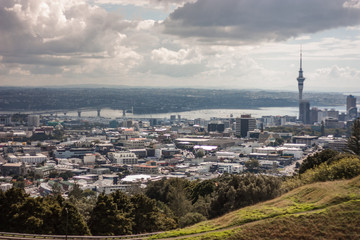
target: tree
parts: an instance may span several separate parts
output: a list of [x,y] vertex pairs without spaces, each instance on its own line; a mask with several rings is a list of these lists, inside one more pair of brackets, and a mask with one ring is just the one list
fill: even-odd
[[192,212],[200,213],[202,215],[206,218],[209,218],[210,216],[211,200],[210,194],[204,197],[202,196],[201,195],[193,205],[193,210]]
[[210,217],[216,217],[228,212],[235,210],[248,205],[254,204],[258,202],[267,200],[276,197],[280,192],[280,188],[281,182],[279,178],[264,175],[246,174],[241,175],[226,175],[218,179],[218,185],[214,194],[211,201]]
[[179,223],[179,227],[183,228],[184,227],[195,224],[199,222],[207,220],[202,214],[198,213],[195,213],[192,212],[188,213],[184,216],[180,218]]
[[[101,194],[98,198],[96,205],[91,214],[89,222],[89,227],[93,235],[123,235],[132,233],[132,219],[128,217],[128,214],[123,212],[118,209],[118,205],[114,200],[112,194],[108,195]],[[126,209],[125,205],[123,209]],[[119,202],[120,204],[120,200],[118,198]]]
[[198,149],[200,150],[197,150],[195,154],[196,158],[201,158],[205,156],[205,153],[203,149]]
[[360,155],[360,118],[359,118],[355,120],[352,127],[351,136],[348,138],[347,143],[347,148],[346,150],[351,153],[356,155]]
[[76,198],[75,195],[73,195],[69,197],[69,201],[76,207],[81,215],[85,221],[86,222],[88,222],[90,218],[91,213],[93,210],[96,204],[97,199],[95,195],[86,195],[87,191],[84,191],[81,196],[80,198]]
[[[0,231],[4,231],[39,234],[65,234],[66,219],[68,214],[69,227],[67,232],[70,234],[83,235],[88,235],[90,232],[84,220],[75,207],[68,203],[59,195],[55,197],[50,196],[46,197],[32,198],[19,189],[12,188],[4,194],[0,192],[0,222],[1,220]],[[68,211],[65,216],[65,207]]]
[[54,182],[54,184],[52,186],[52,193],[54,196],[61,195],[62,189],[62,187],[60,183],[56,182]]
[[60,172],[59,177],[61,177],[66,181],[70,178],[71,178],[75,175],[70,171],[66,171],[66,172],[61,173]]
[[76,199],[80,199],[82,197],[83,191],[80,187],[79,184],[75,183],[73,186],[72,190],[70,191],[68,195],[70,199],[72,197]]
[[163,213],[160,210],[156,205],[156,201],[142,194],[136,194],[131,197],[131,201],[134,207],[132,215],[134,222],[133,229],[133,233],[137,234],[142,233],[160,231],[164,230],[168,230],[176,227],[176,223],[174,219],[167,216]]
[[255,159],[251,159],[245,162],[245,166],[249,172],[257,172],[259,167],[259,161]]
[[20,177],[17,177],[15,184],[14,182],[14,187],[17,188],[24,189],[25,187],[25,181],[23,176],[18,176]]
[[61,217],[60,219],[62,228],[61,229],[61,234],[63,234],[67,233],[70,235],[90,235],[90,231],[86,223],[78,211],[75,206],[68,202],[66,202],[62,207],[61,213]]
[[181,217],[192,210],[192,205],[191,201],[187,198],[185,190],[180,186],[171,186],[169,192],[167,196],[168,205],[171,210],[172,210],[176,217]]
[[200,197],[204,197],[211,194],[215,189],[215,181],[213,180],[205,180],[203,181],[199,181],[195,182],[195,185],[193,189],[192,190],[191,196],[192,200],[193,203],[197,202],[198,198]]
[[329,149],[327,149],[313,155],[308,156],[303,162],[300,166],[299,171],[300,175],[301,174],[308,170],[320,165],[320,164],[324,162],[331,161],[332,158],[336,157],[339,153],[339,152]]
[[15,221],[15,216],[19,213],[19,209],[21,206],[26,200],[28,196],[23,189],[15,188],[11,188],[4,193],[4,192],[0,191],[0,223],[1,221],[0,227],[0,231],[16,231],[15,226],[18,226],[16,220]]

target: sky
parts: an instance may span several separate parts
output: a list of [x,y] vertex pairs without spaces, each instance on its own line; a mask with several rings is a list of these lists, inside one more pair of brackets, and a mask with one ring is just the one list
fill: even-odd
[[297,91],[297,79],[299,68],[299,52],[302,47],[304,78],[304,92],[359,92],[360,84],[360,0],[177,0],[0,0],[0,86],[20,86],[113,85],[142,87],[173,87],[227,89],[256,89],[290,91]]

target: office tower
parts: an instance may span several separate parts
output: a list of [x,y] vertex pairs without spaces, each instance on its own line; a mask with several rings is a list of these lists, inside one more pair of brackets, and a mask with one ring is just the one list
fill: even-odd
[[349,109],[348,112],[348,119],[351,120],[357,118],[358,116],[357,108],[355,107],[353,107]]
[[355,108],[354,107],[356,108],[356,99],[354,96],[350,95],[348,97],[347,95],[346,107],[347,113],[351,108]]
[[303,122],[305,124],[310,124],[310,104],[308,100],[301,100],[299,106],[299,120]]
[[40,125],[40,116],[36,115],[29,115],[28,118],[28,126],[35,127],[39,127]]
[[256,127],[256,119],[251,117],[251,115],[242,115],[241,118],[236,118],[236,129],[235,127],[236,132],[236,136],[242,137],[246,137],[248,132],[249,131],[253,131]]
[[317,108],[313,108],[315,107],[311,108],[310,113],[310,124],[314,124],[315,122],[319,122],[318,119],[318,113],[322,110],[320,110]]

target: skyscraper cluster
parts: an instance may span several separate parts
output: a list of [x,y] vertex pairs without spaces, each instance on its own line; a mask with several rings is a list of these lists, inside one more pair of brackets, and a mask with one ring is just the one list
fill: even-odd
[[323,119],[333,119],[337,120],[341,118],[343,121],[347,120],[351,120],[358,117],[358,113],[356,103],[356,99],[353,95],[348,95],[346,99],[346,114],[339,116],[339,112],[334,110],[329,111],[326,109],[323,111],[316,108],[310,109],[310,101],[303,99],[303,90],[305,78],[303,75],[302,64],[302,52],[300,49],[300,66],[299,75],[297,78],[298,83],[299,99],[299,121],[305,124],[312,124],[315,122],[323,121]]

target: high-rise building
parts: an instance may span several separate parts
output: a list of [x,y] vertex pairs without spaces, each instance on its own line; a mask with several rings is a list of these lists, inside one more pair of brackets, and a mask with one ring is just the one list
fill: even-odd
[[39,127],[40,125],[40,116],[36,115],[29,115],[28,118],[28,126],[33,127]]
[[305,124],[310,124],[310,104],[308,100],[301,100],[299,106],[299,120],[303,122]]
[[313,107],[312,109],[311,107],[310,114],[310,124],[314,124],[314,123],[318,122],[318,113],[322,110],[320,110],[317,108]]
[[349,120],[357,118],[358,116],[357,108],[355,107],[353,107],[349,109],[348,112],[348,118]]
[[256,119],[251,117],[251,115],[242,115],[241,118],[236,118],[236,129],[235,127],[236,132],[236,136],[242,137],[246,137],[248,132],[249,131],[253,131],[256,127]]
[[352,108],[354,108],[355,107],[356,109],[356,98],[354,96],[350,95],[348,95],[347,98],[346,104],[346,108],[347,112]]

